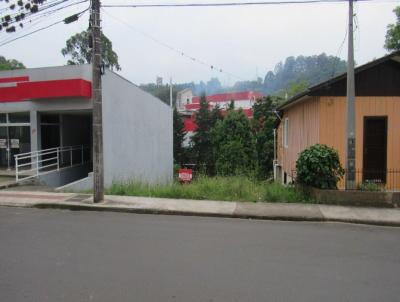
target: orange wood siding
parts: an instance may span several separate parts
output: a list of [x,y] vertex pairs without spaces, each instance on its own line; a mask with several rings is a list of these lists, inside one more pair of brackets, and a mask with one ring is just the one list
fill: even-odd
[[[302,150],[310,145],[317,143],[325,144],[332,147],[338,151],[342,165],[344,166],[346,142],[345,136],[346,128],[346,97],[314,97],[286,109],[284,113],[283,118],[278,130],[278,158],[283,167],[283,170],[288,173],[295,169],[295,163],[299,154]],[[363,160],[364,116],[386,116],[388,121],[387,129],[388,133],[387,142],[387,169],[400,171],[400,97],[356,97],[356,166],[357,170],[362,170],[363,166]],[[284,119],[289,117],[289,144],[288,148],[284,148],[282,143]],[[400,173],[395,174],[388,174],[387,184],[390,184],[394,188],[400,189]],[[362,175],[360,172],[357,176],[357,182],[362,182]],[[344,182],[339,183],[339,188],[344,188]]]
[[[356,97],[356,170],[363,170],[363,159],[364,117],[369,116],[387,116],[388,122],[387,129],[388,133],[387,142],[387,168],[400,170],[400,97]],[[320,114],[321,119],[320,132],[320,142],[333,147],[338,151],[343,166],[345,166],[346,138],[346,97],[320,97]],[[395,187],[400,187],[400,175],[394,175],[388,174],[387,183]],[[362,182],[362,174],[358,172],[356,181],[358,183]],[[344,182],[342,181],[338,187],[344,188]]]
[[[285,111],[282,120],[278,129],[278,158],[280,163],[283,167],[283,170],[290,175],[295,169],[295,164],[299,153],[307,147],[318,142],[319,136],[319,105],[318,98],[311,98],[308,100],[292,106],[289,110]],[[286,118],[289,118],[289,127],[288,148],[283,147],[283,130]]]

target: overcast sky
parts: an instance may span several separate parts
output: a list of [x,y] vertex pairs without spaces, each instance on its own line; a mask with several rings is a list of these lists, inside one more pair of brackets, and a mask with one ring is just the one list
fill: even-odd
[[[275,64],[289,56],[314,55],[324,52],[330,55],[337,55],[346,32],[348,7],[346,3],[322,3],[320,4],[306,4],[240,7],[180,8],[107,8],[102,16],[104,33],[112,40],[114,49],[118,53],[123,76],[137,84],[155,82],[156,76],[162,76],[165,82],[171,76],[174,82],[206,81],[212,77],[218,77],[224,85],[232,85],[239,78],[245,80],[256,80],[256,75],[264,77],[267,71],[273,69]],[[68,37],[87,28],[88,14],[86,13],[78,22],[68,25],[61,24],[41,32],[0,47],[0,55],[21,61],[28,67],[54,66],[65,64],[67,59],[62,56],[60,51]],[[358,27],[355,33],[355,59],[359,65],[386,54],[383,47],[387,24],[395,22],[394,7],[400,2],[380,0],[355,4]],[[83,4],[62,11],[46,19],[42,18],[41,24],[23,29],[27,32],[59,20],[68,15],[84,9],[88,4]],[[225,74],[195,62],[167,48],[165,44],[181,51],[197,59],[222,69],[232,75]],[[158,0],[103,0],[102,4],[131,3],[157,3]],[[202,0],[159,1],[158,3],[184,3],[203,2]],[[0,44],[13,35],[0,32]],[[340,53],[341,58],[347,58],[347,47],[345,44]],[[227,2],[222,0],[208,0],[208,2]],[[24,31],[19,31],[14,36],[23,35]]]

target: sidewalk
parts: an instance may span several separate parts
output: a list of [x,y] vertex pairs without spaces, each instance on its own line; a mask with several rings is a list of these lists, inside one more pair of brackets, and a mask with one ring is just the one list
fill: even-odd
[[84,194],[68,193],[5,191],[0,191],[0,206],[67,209],[74,210],[109,211],[120,212],[178,215],[244,218],[276,220],[301,221],[322,221],[343,222],[389,226],[400,226],[400,209],[365,208],[308,204],[227,202],[217,201],[155,198],[119,196],[105,196],[106,201],[99,204],[93,204],[91,195]]

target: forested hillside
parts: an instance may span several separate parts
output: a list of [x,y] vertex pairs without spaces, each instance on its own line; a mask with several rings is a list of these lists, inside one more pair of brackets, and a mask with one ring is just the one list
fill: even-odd
[[[173,98],[175,101],[176,92],[186,88],[191,88],[196,96],[204,92],[208,95],[218,93],[241,91],[249,90],[258,91],[266,95],[276,95],[284,97],[290,97],[302,91],[308,87],[329,79],[346,71],[346,62],[338,57],[333,56],[329,56],[324,53],[319,55],[307,56],[289,57],[275,65],[274,70],[268,71],[264,78],[260,78],[256,81],[240,81],[229,87],[222,86],[218,78],[212,78],[206,82],[173,84]],[[158,86],[154,84],[144,84],[140,87],[158,97],[165,102],[169,104],[169,85],[164,85]]]

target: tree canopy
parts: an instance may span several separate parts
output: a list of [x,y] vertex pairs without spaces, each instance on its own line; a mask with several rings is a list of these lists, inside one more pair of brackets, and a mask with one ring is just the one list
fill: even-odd
[[173,155],[175,163],[182,164],[184,163],[185,159],[185,149],[183,146],[184,141],[186,133],[184,129],[184,124],[183,120],[181,116],[178,112],[176,108],[175,108],[173,112]]
[[21,69],[25,68],[24,64],[14,59],[7,59],[3,56],[0,56],[0,70],[10,70]]
[[252,132],[251,125],[249,120],[241,109],[237,111],[231,110],[228,111],[228,115],[222,120],[218,121],[214,128],[212,130],[212,139],[215,157],[216,172],[220,175],[246,175],[251,174],[255,171],[256,165],[256,153],[254,136]]
[[397,18],[397,20],[395,24],[389,24],[387,28],[386,38],[384,47],[389,51],[400,50],[400,5],[393,10]]
[[262,179],[264,179],[271,176],[273,168],[274,144],[274,139],[273,130],[276,119],[276,116],[273,111],[281,100],[278,98],[269,96],[258,100],[253,104],[253,113],[252,126],[256,142],[255,144],[257,155],[257,176]]
[[[92,59],[92,50],[90,46],[91,36],[89,30],[76,34],[69,38],[66,42],[66,46],[61,51],[64,57],[69,57],[67,64],[70,65],[77,65],[82,64],[91,63]],[[112,42],[102,33],[102,56],[103,62],[106,67],[112,69],[121,70],[118,60],[118,56],[113,50],[112,46]]]
[[305,82],[310,85],[314,85],[329,79],[346,71],[346,62],[338,57],[333,56],[329,56],[324,53],[320,54],[321,55],[290,57],[286,58],[285,63],[281,62],[276,65],[274,71],[269,71],[264,79],[264,94],[279,94],[280,91],[286,89],[293,83],[303,83]]

